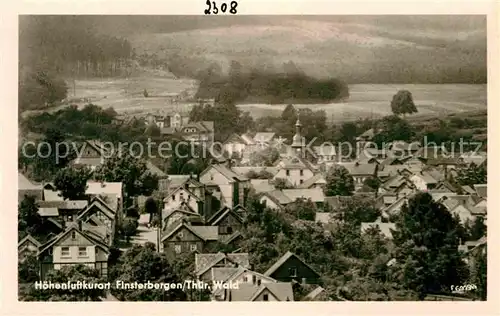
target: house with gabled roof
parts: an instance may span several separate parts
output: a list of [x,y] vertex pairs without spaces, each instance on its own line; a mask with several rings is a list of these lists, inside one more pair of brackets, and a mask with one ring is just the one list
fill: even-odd
[[197,212],[189,207],[189,206],[186,202],[182,202],[180,206],[176,208],[163,213],[162,218],[163,223],[162,224],[162,228],[164,231],[168,227],[172,227],[172,225],[178,223],[182,220],[184,220],[189,223],[195,222],[197,223],[204,222],[204,218]]
[[111,156],[112,154],[111,148],[106,146],[101,142],[97,140],[85,140],[77,151],[77,157],[70,164],[76,167],[86,167],[93,171],[104,163],[106,158]]
[[368,163],[362,164],[358,162],[343,162],[336,165],[346,168],[348,172],[353,178],[354,182],[356,186],[362,186],[366,179],[372,177],[376,177],[378,168],[378,164],[370,164]]
[[163,199],[164,207],[162,211],[165,217],[166,213],[170,212],[178,208],[183,204],[184,204],[191,210],[201,215],[205,214],[204,213],[204,196],[199,196],[192,192],[187,184],[176,189]]
[[294,186],[298,186],[302,184],[314,176],[314,170],[309,162],[302,158],[298,156],[293,156],[295,157],[286,158],[282,160],[277,164],[278,170],[273,179],[279,178],[284,179]]
[[82,264],[97,269],[102,277],[106,277],[108,272],[108,266],[109,246],[103,241],[82,229],[82,221],[68,226],[66,230],[41,246],[38,256],[41,268],[41,276],[43,280],[48,271],[53,269],[57,270],[68,265],[77,265]]
[[73,222],[80,212],[85,209],[88,205],[88,200],[53,200],[51,201],[37,201],[38,210],[38,214],[44,218],[52,218],[57,220],[62,223],[67,222]]
[[122,214],[123,210],[124,190],[124,186],[122,182],[115,182],[93,181],[87,181],[87,188],[85,194],[91,198],[94,197],[99,197],[118,214]]
[[169,253],[174,255],[177,254],[189,252],[201,252],[211,243],[215,243],[218,239],[218,226],[195,226],[191,225],[182,219],[176,226],[172,225],[165,230],[161,239],[161,248],[163,252]]
[[306,295],[303,300],[306,301],[327,301],[328,299],[326,292],[326,291],[323,287],[319,286],[317,286],[317,287]]
[[266,276],[271,277],[276,280],[280,282],[290,282],[295,281],[303,283],[312,284],[317,284],[319,280],[320,276],[314,269],[307,264],[300,258],[292,252],[288,251],[273,264],[267,271],[263,273]]
[[325,187],[327,183],[325,178],[322,173],[317,173],[312,177],[308,179],[298,186],[299,189],[311,189],[318,188],[322,189]]
[[86,224],[89,229],[95,231],[104,232],[103,240],[110,245],[112,242],[114,237],[117,218],[116,210],[113,209],[99,197],[94,197],[91,201],[89,205],[77,216],[77,221],[81,221]]
[[273,190],[275,191],[266,192],[262,193],[259,198],[259,202],[268,208],[278,210],[283,210],[285,206],[292,203],[293,201],[289,197],[284,194],[282,190]]
[[233,209],[226,206],[224,206],[207,220],[207,225],[218,226],[219,240],[223,242],[231,237],[236,232],[241,230],[243,226],[243,218],[235,211]]
[[413,175],[409,178],[410,180],[416,188],[418,190],[425,191],[434,189],[438,184],[439,182],[440,181],[433,177],[430,173],[426,171],[421,172]]
[[228,289],[225,293],[223,301],[248,301],[252,302],[257,301],[278,301],[276,302],[285,301],[294,301],[292,283],[274,282],[271,283],[263,283],[259,286],[255,286],[250,284],[242,284],[236,289]]
[[41,243],[29,234],[22,239],[18,242],[18,259],[19,261],[23,261],[26,256],[30,254],[38,255],[39,248],[41,245]]
[[214,268],[250,268],[249,257],[249,253],[225,253],[220,252],[216,253],[195,253],[195,269],[194,273],[199,280],[209,281],[213,280],[213,275],[211,270]]
[[227,153],[229,158],[230,157],[237,157],[242,158],[244,153],[247,148],[248,147],[253,145],[255,141],[245,138],[244,138],[239,135],[235,133],[234,133],[222,144],[223,148],[223,151]]
[[391,204],[381,209],[381,213],[383,218],[388,218],[391,216],[399,214],[399,213],[404,205],[408,203],[409,197],[408,195],[404,195],[402,196],[397,196],[396,200]]
[[249,179],[245,176],[237,174],[224,164],[213,164],[208,167],[200,174],[199,179],[200,182],[208,186],[214,186],[218,188],[221,193],[223,204],[229,207],[233,207],[239,204],[241,205],[245,205],[246,199],[250,185]]
[[456,195],[454,196],[449,196],[445,199],[441,199],[441,202],[451,214],[459,217],[461,223],[465,224],[469,221],[474,221],[479,216],[485,218],[487,214],[486,207],[478,207],[474,206],[475,202],[470,195]]
[[197,144],[205,143],[210,144],[214,142],[214,134],[215,130],[213,121],[201,121],[197,122],[191,122],[186,124],[180,128],[180,132],[182,137],[187,141]]

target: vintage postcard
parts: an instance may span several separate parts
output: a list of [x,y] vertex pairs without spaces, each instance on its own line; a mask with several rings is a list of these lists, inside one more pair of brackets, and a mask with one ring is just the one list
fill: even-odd
[[[347,310],[360,301],[408,301],[436,312],[453,302],[478,311],[490,306],[496,282],[491,278],[492,247],[488,257],[488,227],[496,223],[494,211],[489,219],[488,172],[496,172],[486,160],[495,144],[487,117],[493,96],[492,79],[498,84],[498,60],[498,28],[494,1],[482,1],[470,12],[458,7],[473,8],[472,2],[452,1],[429,12],[406,10],[404,2],[391,9],[391,3],[317,2],[315,12],[305,12],[306,2],[280,12],[265,12],[264,4],[236,1],[187,1],[191,7],[185,13],[153,8],[154,3],[135,3],[139,11],[115,10],[110,4],[100,11],[67,3],[61,13],[52,4],[30,13],[29,6],[13,14],[16,73],[8,73],[18,97],[4,107],[5,118],[13,115],[7,137],[17,140],[9,156],[17,157],[17,196],[12,184],[8,244],[13,248],[11,284],[2,287],[12,295],[16,308],[34,312],[27,302],[38,302],[42,311],[48,302],[100,302],[95,311],[109,302],[211,302],[207,305],[176,305],[176,313],[194,306],[220,311],[241,309],[225,302],[245,303],[246,308],[285,308],[293,312]],[[4,165],[2,173],[15,177],[13,163]],[[266,305],[262,302],[291,302],[295,304]],[[276,9],[289,3],[274,2]],[[420,5],[408,2],[409,9]],[[62,304],[64,309],[78,306]]]

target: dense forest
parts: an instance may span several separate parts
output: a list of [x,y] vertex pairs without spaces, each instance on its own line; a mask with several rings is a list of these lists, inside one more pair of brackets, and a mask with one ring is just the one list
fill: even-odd
[[219,101],[268,103],[273,104],[292,103],[306,103],[331,102],[347,98],[349,94],[347,84],[338,79],[333,78],[327,79],[316,79],[308,76],[291,61],[284,64],[282,72],[273,73],[253,68],[246,70],[238,61],[232,61],[227,75],[222,75],[215,64],[198,74],[200,78],[200,85],[196,96],[202,98],[214,98]]
[[67,93],[67,85],[63,79],[83,77],[88,78],[108,76],[118,76],[127,75],[132,54],[132,47],[127,40],[116,37],[97,34],[89,21],[83,16],[20,16],[19,45],[19,110],[41,108],[55,104],[65,98]]

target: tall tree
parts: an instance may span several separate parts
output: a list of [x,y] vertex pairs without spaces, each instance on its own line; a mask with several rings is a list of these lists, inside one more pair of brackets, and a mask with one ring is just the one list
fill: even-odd
[[427,193],[419,193],[408,201],[408,205],[404,205],[396,221],[396,229],[393,233],[396,250],[396,259],[401,266],[401,281],[406,287],[419,293],[419,297],[423,298],[427,293],[449,291],[451,285],[461,284],[467,278],[467,269],[458,250],[459,241],[457,233],[460,225],[458,220],[452,216],[442,204],[433,201],[432,196]]
[[60,190],[62,194],[65,199],[74,200],[79,200],[84,199],[87,186],[87,182],[91,175],[91,171],[86,168],[76,168],[68,167],[58,171],[55,176],[54,183],[57,190]]
[[158,177],[150,172],[149,172],[145,162],[128,154],[118,154],[106,160],[104,164],[97,168],[94,173],[94,179],[110,182],[122,182],[127,198],[131,198],[140,195],[149,195],[158,188]]
[[396,115],[403,114],[403,115],[408,114],[417,113],[418,111],[414,103],[412,95],[410,91],[406,90],[399,90],[393,97],[391,104],[391,108],[392,112]]
[[345,167],[340,166],[336,166],[329,169],[326,176],[326,185],[324,190],[326,196],[346,196],[351,195],[355,188],[353,178]]
[[[40,291],[39,289],[35,289],[34,284],[20,292],[20,300],[27,301],[101,301],[106,295],[106,290],[102,289],[87,289],[71,290],[53,289]],[[46,274],[47,280],[56,283],[65,283],[70,282],[75,283],[78,281],[85,282],[89,284],[99,283],[104,281],[99,277],[99,272],[96,270],[83,265],[72,265],[63,267],[59,270],[53,270]]]
[[43,233],[43,224],[42,217],[38,213],[38,207],[35,198],[32,196],[26,196],[21,202],[18,207],[18,231],[35,236]]
[[487,184],[487,170],[486,163],[482,164],[478,166],[472,162],[467,168],[460,168],[458,171],[457,180],[460,185],[467,185],[471,186],[475,184]]
[[[147,243],[143,246],[135,245],[124,253],[120,258],[118,263],[113,269],[113,274],[114,281],[146,283],[146,282],[159,283],[176,283],[181,282],[180,277],[176,275],[172,266],[164,253],[158,253],[155,249],[155,245],[151,243]],[[180,289],[171,289],[167,291],[163,289],[150,289],[120,290],[117,289],[112,292],[119,300],[126,301],[177,301],[186,299],[186,294]]]

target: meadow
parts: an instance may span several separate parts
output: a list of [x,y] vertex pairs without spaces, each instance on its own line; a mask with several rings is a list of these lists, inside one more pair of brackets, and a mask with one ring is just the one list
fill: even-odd
[[[295,105],[299,108],[310,108],[314,110],[325,110],[328,120],[333,122],[352,120],[361,118],[378,117],[390,114],[390,102],[393,96],[398,90],[405,89],[411,91],[419,113],[413,117],[426,116],[438,116],[480,110],[487,110],[486,85],[458,84],[349,84],[350,96],[347,101],[343,103]],[[193,95],[196,90],[196,81],[192,80],[161,77],[144,76],[136,78],[120,79],[90,80],[76,80],[75,90],[70,89],[69,98],[78,99],[88,98],[93,103],[102,107],[112,107],[120,114],[134,114],[161,111],[166,112],[176,110],[189,111],[193,103],[172,102],[170,95],[187,91],[188,96]],[[266,116],[279,116],[286,105],[252,104],[238,104],[242,110],[247,111],[255,118]],[[146,98],[142,95],[145,88],[150,96]],[[82,107],[86,102],[79,102]]]

